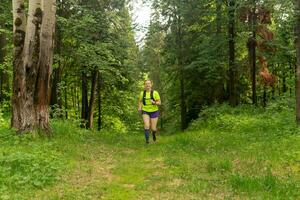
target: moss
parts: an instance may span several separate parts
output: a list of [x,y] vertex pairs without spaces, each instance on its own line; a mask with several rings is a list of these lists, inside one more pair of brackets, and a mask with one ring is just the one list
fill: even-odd
[[37,8],[35,11],[34,16],[38,18],[42,18],[43,12],[41,8]]
[[16,18],[14,23],[16,27],[17,26],[18,27],[22,25],[22,20],[20,18]]
[[22,13],[24,11],[25,7],[26,6],[22,3],[21,5],[20,3],[20,7],[17,9],[17,13]]
[[20,6],[21,9],[25,9],[25,4],[23,3],[21,3]]
[[25,32],[21,30],[17,30],[15,34],[14,35],[14,41],[13,41],[15,46],[17,47],[23,45],[25,38]]

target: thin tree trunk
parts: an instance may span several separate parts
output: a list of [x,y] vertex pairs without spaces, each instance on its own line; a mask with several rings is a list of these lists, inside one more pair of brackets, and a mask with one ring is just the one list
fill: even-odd
[[255,11],[256,13],[256,2],[257,1],[253,0],[252,21],[252,39],[250,53],[251,57],[250,55],[251,63],[250,61],[252,68],[252,102],[255,106],[257,103],[256,84],[256,47],[256,35],[257,17]]
[[[286,74],[285,69],[283,69],[282,74],[283,78],[282,76],[282,87],[283,93],[286,93],[287,91],[286,78]],[[278,64],[279,69],[280,68],[280,64]]]
[[[220,37],[222,30],[222,0],[216,0],[216,36],[218,39],[222,39]],[[218,102],[221,103],[226,99],[226,97],[224,85],[224,81],[222,80],[221,79],[218,85],[218,89],[216,97]],[[222,57],[220,51],[216,52],[216,57],[218,60],[218,64],[221,65],[221,59]]]
[[229,42],[229,84],[228,82],[229,88],[229,101],[231,106],[237,106],[238,104],[237,84],[237,71],[235,61],[235,0],[229,0],[229,5],[228,10],[229,8],[228,14],[229,22],[228,26]]
[[[51,107],[56,108],[62,109],[62,101],[61,90],[60,86],[59,86],[61,82],[62,72],[60,64],[60,60],[58,64],[59,67],[53,70],[53,77],[51,86],[51,90],[50,105]],[[60,117],[61,119],[62,115],[60,113],[58,117]]]
[[85,73],[86,72],[82,72],[82,98],[81,115],[82,123],[81,127],[84,128],[88,127],[87,126],[88,109],[88,93],[87,89],[88,87],[87,77]]
[[97,86],[98,76],[99,73],[98,70],[94,70],[93,73],[92,79],[90,99],[89,104],[88,121],[88,128],[91,129],[93,128],[94,110],[95,94]]
[[[62,107],[62,94],[60,86],[61,81],[63,72],[61,64],[61,59],[58,59],[58,68],[55,68],[53,71],[53,75],[51,87],[51,91],[50,106],[55,108],[58,107],[61,111]],[[62,45],[61,30],[58,28],[60,27],[56,25],[57,29],[56,40],[56,47],[58,55],[61,56],[61,43]],[[62,118],[62,113],[60,113],[58,117]]]
[[296,55],[297,59],[296,78],[296,121],[299,126],[300,124],[300,0],[295,0],[295,10],[296,20],[295,35]]
[[178,16],[178,26],[177,35],[178,53],[178,65],[180,73],[180,98],[181,116],[181,130],[185,130],[187,127],[187,119],[186,115],[187,115],[186,107],[185,88],[184,62],[183,59],[183,32],[182,21],[181,16]]
[[80,116],[80,99],[78,89],[79,89],[80,91],[80,87],[77,88],[77,85],[76,88],[76,92],[77,106],[77,116],[79,120]]

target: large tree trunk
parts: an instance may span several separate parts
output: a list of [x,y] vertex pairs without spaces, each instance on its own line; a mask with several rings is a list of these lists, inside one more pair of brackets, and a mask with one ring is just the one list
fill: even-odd
[[[13,108],[12,127],[21,132],[30,132],[37,129],[46,131],[47,133],[50,129],[48,107],[48,99],[51,68],[53,60],[53,47],[54,49],[53,39],[55,27],[55,19],[56,7],[55,0],[29,0],[29,12],[27,26],[25,26],[25,16],[24,10],[25,10],[24,2],[20,0],[13,0],[14,22],[14,80],[13,103]],[[25,36],[25,27],[27,31]]]
[[297,67],[296,78],[297,76],[296,83],[296,121],[299,126],[300,124],[300,0],[295,0],[295,5],[296,19],[295,36],[296,40],[295,41],[296,45],[297,63]]
[[24,56],[25,78],[25,82],[26,86],[25,95],[24,106],[22,110],[24,114],[23,125],[22,123],[21,130],[24,131],[30,131],[36,128],[37,124],[36,123],[36,114],[34,98],[36,86],[36,81],[38,74],[37,75],[39,58],[40,46],[40,39],[41,27],[43,15],[41,5],[41,0],[29,0],[29,13],[27,23],[26,34],[24,48]]
[[238,104],[237,82],[237,70],[235,62],[235,0],[229,0],[229,5],[228,10],[229,8],[228,15],[228,21],[229,19],[228,27],[229,47],[229,84],[228,82],[229,90],[229,102],[231,106],[237,106]]
[[13,21],[14,26],[13,35],[14,33],[13,40],[14,45],[13,66],[13,85],[12,108],[12,115],[11,126],[19,130],[22,128],[24,119],[24,114],[22,110],[24,106],[25,84],[25,75],[24,60],[23,53],[25,37],[26,29],[26,20],[25,7],[24,0],[13,0],[12,4],[13,8]]
[[43,17],[43,22],[41,28],[40,53],[39,58],[39,62],[38,67],[39,67],[37,83],[37,97],[38,101],[36,106],[38,127],[44,130],[50,130],[49,117],[49,111],[48,107],[49,101],[50,76],[52,71],[53,56],[54,42],[55,22],[56,6],[56,0],[43,0],[42,7],[44,12]]

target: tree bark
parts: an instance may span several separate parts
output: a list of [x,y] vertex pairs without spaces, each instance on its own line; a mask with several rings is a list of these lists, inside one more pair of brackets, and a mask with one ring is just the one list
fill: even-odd
[[98,75],[99,74],[98,70],[94,70],[93,73],[91,87],[91,91],[89,104],[88,115],[88,128],[91,129],[93,128],[94,110],[95,94],[97,85]]
[[[29,0],[29,7],[28,20],[26,25],[25,8],[24,1],[20,0],[13,0],[14,26],[14,77],[13,96],[12,100],[13,106],[12,127],[17,129],[20,133],[29,132],[39,129],[49,133],[50,130],[48,106],[50,77],[53,58],[54,39],[55,24],[56,4],[56,0]],[[25,29],[27,28],[26,35],[25,37]]]
[[41,6],[41,0],[29,0],[29,9],[28,13],[29,13],[27,21],[26,34],[24,46],[24,56],[25,78],[25,82],[26,86],[25,95],[24,106],[22,110],[24,114],[24,120],[23,124],[21,128],[22,131],[30,131],[36,128],[37,124],[36,125],[37,112],[35,106],[35,98],[36,82],[38,75],[37,73],[38,69],[39,56],[40,48],[40,37],[42,20],[43,16],[43,12]]
[[48,107],[49,103],[48,101],[49,97],[50,77],[52,70],[53,57],[54,41],[55,23],[56,7],[56,0],[42,0],[42,8],[44,13],[43,16],[43,22],[41,27],[40,46],[40,50],[38,67],[37,88],[36,96],[37,100],[36,104],[37,116],[38,127],[43,130],[50,131],[49,116],[49,111]]
[[22,128],[25,115],[22,111],[24,107],[25,83],[25,73],[23,52],[26,30],[26,20],[25,7],[24,0],[13,0],[12,4],[13,8],[13,42],[14,46],[13,63],[13,85],[12,108],[12,113],[11,126],[19,130]]

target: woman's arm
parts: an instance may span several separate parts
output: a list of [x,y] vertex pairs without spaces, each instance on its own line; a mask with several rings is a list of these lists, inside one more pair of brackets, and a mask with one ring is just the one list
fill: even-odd
[[161,105],[161,100],[159,99],[155,101],[155,105]]
[[141,112],[142,108],[142,103],[139,99],[138,104],[138,111]]

